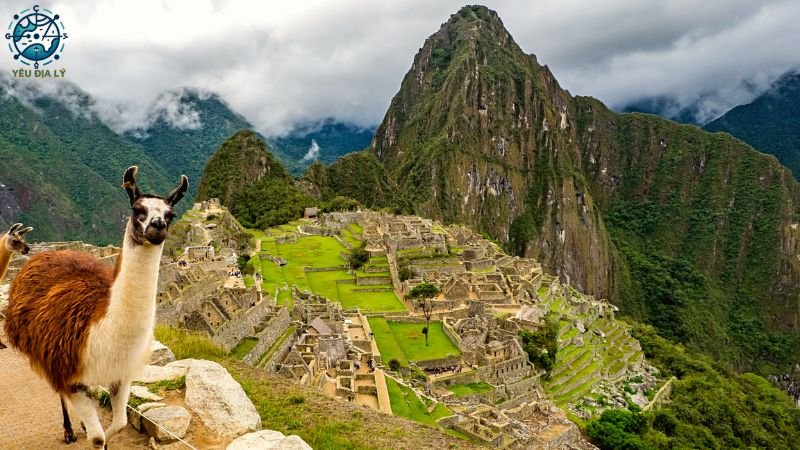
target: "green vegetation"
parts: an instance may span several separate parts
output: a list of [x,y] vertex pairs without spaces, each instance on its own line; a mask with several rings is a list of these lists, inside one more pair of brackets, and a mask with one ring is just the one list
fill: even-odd
[[796,448],[800,440],[800,411],[786,394],[761,377],[749,373],[738,375],[707,358],[694,356],[656,333],[653,327],[638,324],[633,327],[634,335],[641,343],[648,360],[659,368],[664,377],[675,376],[671,400],[657,410],[642,414],[623,411],[607,412],[587,425],[587,432],[595,444],[604,449],[619,448],[620,442],[633,442],[640,446],[634,448],[766,448],[774,449]]
[[203,359],[219,361],[226,357],[225,352],[219,347],[209,341],[207,337],[199,333],[195,333],[171,327],[160,325],[156,325],[154,332],[154,338],[162,343],[172,350],[178,360],[189,358]]
[[781,163],[791,170],[796,178],[800,179],[800,119],[800,74],[795,70],[791,70],[782,76],[766,91],[749,104],[738,106],[703,127],[707,131],[715,132],[724,131],[746,142],[760,151],[776,156]]
[[558,334],[559,320],[557,315],[551,313],[545,318],[538,329],[534,331],[522,330],[519,333],[522,340],[523,348],[528,355],[529,361],[538,367],[550,372],[555,365],[558,351]]
[[458,396],[463,396],[488,392],[495,388],[484,382],[475,382],[477,383],[459,384],[452,385],[446,388]]
[[397,416],[404,417],[432,426],[437,427],[436,420],[440,418],[453,415],[443,404],[438,403],[434,409],[429,414],[428,407],[416,394],[413,390],[406,386],[400,384],[390,377],[386,377],[387,386],[388,390],[393,414]]
[[[273,228],[268,230],[262,240],[262,248],[272,255],[286,259],[288,263],[282,267],[268,259],[251,258],[261,265],[262,289],[272,296],[277,288],[285,286],[296,286],[302,290],[311,290],[333,301],[340,302],[345,309],[359,308],[368,312],[399,312],[406,311],[406,307],[396,296],[391,284],[362,286],[356,285],[356,277],[377,276],[388,276],[388,273],[366,273],[358,270],[355,277],[347,273],[343,266],[345,262],[340,255],[347,251],[335,238],[319,236],[303,236],[293,243],[276,244],[275,238],[266,235],[282,234],[283,230]],[[284,290],[279,293],[278,304],[290,303],[290,290]],[[328,268],[333,269],[319,272],[304,270],[308,268]]]
[[423,329],[423,333],[425,336],[425,345],[428,346],[429,329],[430,321],[433,309],[432,299],[440,294],[439,288],[433,284],[429,283],[423,283],[414,287],[407,295],[408,298],[418,302],[426,319],[426,325]]
[[314,206],[317,202],[296,187],[294,181],[285,171],[280,163],[268,150],[267,144],[252,130],[241,130],[224,142],[208,161],[199,184],[196,201],[219,197],[223,205],[227,206],[238,220],[246,227],[266,228],[294,220],[302,216],[304,208]]
[[370,254],[366,250],[365,245],[362,244],[361,246],[352,250],[349,256],[348,262],[351,268],[356,270],[362,268],[369,260]]
[[369,322],[383,360],[397,359],[403,367],[408,367],[410,361],[421,361],[442,358],[452,355],[459,356],[460,352],[443,330],[441,322],[432,322],[429,327],[430,339],[431,346],[425,346],[422,330],[425,326],[421,324],[391,321],[378,317],[370,317]]
[[246,337],[231,351],[230,356],[237,359],[241,360],[256,346],[258,342],[258,338],[254,337]]
[[[13,222],[23,222],[36,228],[29,236],[29,241],[50,241],[81,240],[99,245],[120,244],[123,232],[119,220],[130,213],[129,201],[120,186],[122,174],[132,164],[140,167],[138,182],[143,192],[164,195],[177,184],[178,178],[173,178],[138,145],[132,143],[117,134],[91,113],[92,98],[74,86],[64,86],[64,95],[70,98],[69,105],[45,94],[33,100],[36,110],[24,105],[6,87],[0,87],[0,160],[0,182],[3,186],[0,216],[0,229],[7,230]],[[189,201],[185,200],[179,205],[181,210]]]
[[147,384],[147,388],[152,392],[162,395],[167,391],[172,391],[185,389],[186,385],[185,376],[182,376],[173,380],[163,380],[158,382]]
[[359,203],[369,208],[379,208],[397,204],[395,192],[389,183],[389,178],[384,168],[376,158],[369,152],[359,152],[348,154],[338,159],[326,169],[320,165],[309,168],[303,179],[311,184],[314,190],[325,201],[331,201],[338,196],[354,199]]
[[641,415],[623,410],[605,410],[599,419],[591,421],[587,426],[587,433],[591,440],[602,449],[627,449],[634,450],[645,449],[649,447],[642,440],[639,434],[648,427],[646,421]]

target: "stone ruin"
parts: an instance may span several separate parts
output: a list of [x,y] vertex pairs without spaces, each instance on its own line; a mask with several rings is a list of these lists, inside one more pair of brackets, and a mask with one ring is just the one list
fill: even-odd
[[[318,295],[302,292],[294,288],[292,294],[295,303],[294,314],[298,328],[298,337],[280,364],[276,366],[277,372],[299,384],[317,388],[333,396],[391,414],[391,406],[383,372],[377,368],[381,361],[377,347],[372,339],[367,319],[359,313],[343,316],[340,305]],[[373,370],[367,370],[371,363]]]

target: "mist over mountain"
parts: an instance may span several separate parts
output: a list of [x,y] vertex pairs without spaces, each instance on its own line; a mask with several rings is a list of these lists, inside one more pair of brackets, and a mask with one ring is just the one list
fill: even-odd
[[704,129],[714,132],[724,131],[746,142],[762,152],[775,155],[779,161],[791,170],[796,178],[800,178],[800,67],[784,74],[766,91],[750,103],[738,106],[705,125]]
[[109,128],[92,109],[92,98],[71,83],[38,84],[1,77],[0,82],[0,119],[3,123],[0,135],[0,156],[4,160],[0,167],[0,229],[18,221],[35,224],[36,232],[30,239],[41,240],[83,239],[96,243],[117,242],[129,207],[125,193],[120,187],[122,173],[132,164],[140,167],[142,189],[147,192],[165,193],[177,179],[171,180],[167,172],[138,145],[130,142]]
[[311,164],[316,161],[329,165],[345,154],[365,149],[369,146],[375,131],[374,127],[365,128],[356,125],[339,122],[331,118],[317,122],[303,124],[294,128],[287,136],[273,138],[269,141],[277,153],[285,155],[281,160],[293,162],[286,166],[294,176],[302,175]]

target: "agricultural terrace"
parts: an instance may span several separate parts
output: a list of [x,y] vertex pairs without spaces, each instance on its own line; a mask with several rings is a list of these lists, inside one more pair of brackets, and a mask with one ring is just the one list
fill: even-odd
[[396,359],[403,366],[408,367],[410,361],[422,361],[443,358],[450,356],[459,356],[460,352],[443,330],[441,321],[431,321],[429,335],[429,346],[426,346],[422,329],[425,325],[421,323],[410,323],[391,321],[378,317],[369,317],[369,323],[381,354],[382,361],[386,364],[392,359]]
[[[346,260],[342,257],[350,252],[340,241],[333,237],[302,235],[294,242],[279,243],[277,238],[292,233],[298,233],[298,221],[263,231],[255,230],[250,231],[254,238],[260,240],[261,248],[257,255],[250,260],[248,270],[262,275],[262,290],[273,297],[277,296],[277,301],[279,305],[291,304],[291,287],[296,286],[302,290],[308,290],[340,303],[344,309],[360,308],[363,312],[406,312],[406,306],[397,298],[391,283],[386,258],[376,258],[352,276],[345,268]],[[348,228],[344,229],[340,238],[351,246],[356,247],[362,245],[358,239],[363,231],[357,224],[351,224]],[[357,279],[378,277],[383,283],[358,286]],[[286,264],[282,266],[269,259],[261,259],[260,255],[268,255],[286,260]],[[249,275],[245,280],[246,284],[253,284],[253,278]],[[323,271],[310,271],[306,269],[328,269]]]

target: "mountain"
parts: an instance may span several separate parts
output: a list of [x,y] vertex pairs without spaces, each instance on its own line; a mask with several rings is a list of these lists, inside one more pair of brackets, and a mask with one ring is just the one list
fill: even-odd
[[296,176],[301,175],[314,161],[319,161],[325,164],[331,164],[340,157],[349,153],[362,150],[369,146],[375,131],[374,127],[363,128],[352,124],[340,122],[330,118],[319,122],[302,124],[284,137],[279,137],[271,140],[271,147],[286,157],[282,159],[291,173]]
[[467,224],[488,234],[513,252],[535,258],[580,290],[608,298],[630,317],[655,325],[660,334],[710,354],[736,369],[784,370],[800,358],[800,316],[795,305],[800,291],[800,228],[800,187],[776,160],[725,134],[712,134],[651,115],[615,113],[593,98],[572,96],[560,86],[550,70],[518,47],[495,12],[477,6],[463,8],[429,37],[418,52],[372,141],[370,151],[382,164],[405,209],[422,216]]
[[101,244],[118,242],[122,234],[123,220],[129,212],[129,202],[120,186],[123,170],[134,164],[140,166],[141,182],[143,191],[167,192],[178,178],[173,179],[137,145],[130,143],[105,125],[90,109],[92,98],[71,83],[59,83],[50,90],[42,90],[35,84],[4,78],[0,82],[0,155],[3,162],[0,166],[0,228],[5,229],[11,223],[20,221],[36,228],[29,238],[37,241],[75,239]]
[[323,201],[330,201],[336,196],[348,197],[357,200],[360,204],[369,208],[378,208],[390,205],[397,205],[401,203],[397,192],[389,182],[389,177],[383,165],[370,153],[365,151],[350,153],[341,157],[327,168],[318,161],[311,165],[301,181],[307,185],[306,190],[316,197]]
[[795,69],[783,75],[771,86],[769,90],[748,104],[735,107],[717,119],[705,125],[704,130],[715,132],[724,131],[746,142],[761,151],[776,156],[780,162],[790,169],[796,178],[800,179],[800,70]]
[[699,101],[688,105],[684,105],[676,99],[672,97],[664,95],[665,96],[647,97],[634,101],[623,107],[620,112],[627,113],[634,112],[658,115],[680,123],[698,125],[702,127],[703,115],[700,110],[701,106]]
[[[207,161],[219,146],[239,130],[255,128],[244,117],[233,111],[227,103],[216,94],[192,88],[183,88],[162,93],[150,108],[150,122],[145,126],[126,132],[124,136],[145,148],[150,156],[172,175],[187,174],[191,180],[199,180]],[[285,154],[277,153],[277,157],[286,163],[292,164],[296,160]],[[197,184],[190,187],[190,194],[195,195]]]
[[[125,136],[145,148],[152,158],[162,166],[172,175],[186,174],[190,180],[198,180],[209,157],[219,146],[226,139],[241,129],[253,127],[244,117],[232,111],[229,107],[218,95],[190,88],[184,88],[178,90],[165,92],[160,95],[151,107],[148,116],[150,120],[147,126],[125,132]],[[196,185],[192,191],[196,192]]]
[[245,227],[265,228],[299,218],[303,212],[303,208],[314,206],[317,202],[301,191],[296,185],[294,180],[285,170],[277,158],[270,153],[268,145],[259,135],[251,130],[240,130],[222,144],[209,160],[205,167],[197,191],[196,201],[218,198]]

